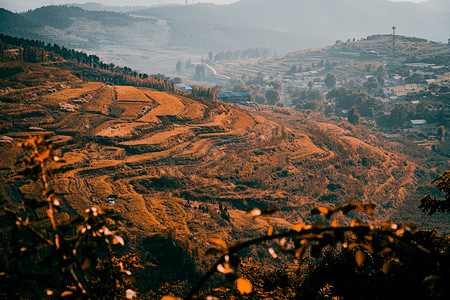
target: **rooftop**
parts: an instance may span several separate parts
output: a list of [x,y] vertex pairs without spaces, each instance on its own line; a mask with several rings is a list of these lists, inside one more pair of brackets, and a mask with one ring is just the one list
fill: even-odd
[[418,119],[414,120],[410,120],[410,122],[414,125],[422,125],[427,123],[428,122],[424,119]]
[[248,93],[226,93],[224,94],[218,94],[217,97],[219,98],[223,98],[240,97],[248,97],[252,96]]

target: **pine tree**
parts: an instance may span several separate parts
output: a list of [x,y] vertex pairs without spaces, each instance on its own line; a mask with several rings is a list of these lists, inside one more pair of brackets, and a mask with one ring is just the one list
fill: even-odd
[[353,106],[348,113],[348,120],[351,124],[355,125],[359,124],[360,118],[360,116],[355,106]]

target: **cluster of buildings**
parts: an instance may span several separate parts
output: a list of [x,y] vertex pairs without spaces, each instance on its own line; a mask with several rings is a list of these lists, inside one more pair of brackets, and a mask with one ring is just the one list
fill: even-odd
[[[327,89],[324,84],[325,76],[321,75],[324,73],[324,67],[317,69],[290,74],[285,74],[282,79],[282,82],[285,84],[290,85],[301,88],[309,88],[308,85],[312,81],[312,88],[320,90],[324,92],[328,90]],[[339,87],[339,83],[337,83],[337,87]]]

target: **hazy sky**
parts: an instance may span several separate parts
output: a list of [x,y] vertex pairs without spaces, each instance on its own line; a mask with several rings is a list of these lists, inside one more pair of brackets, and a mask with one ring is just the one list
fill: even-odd
[[[0,7],[17,12],[18,11],[22,11],[52,4],[81,3],[92,2],[96,2],[101,3],[105,5],[120,6],[126,5],[131,6],[140,6],[160,4],[173,3],[184,4],[185,0],[117,0],[0,0]],[[237,0],[188,0],[188,3],[204,3],[227,4],[239,1]],[[391,0],[389,1],[402,2],[423,2],[427,0]]]

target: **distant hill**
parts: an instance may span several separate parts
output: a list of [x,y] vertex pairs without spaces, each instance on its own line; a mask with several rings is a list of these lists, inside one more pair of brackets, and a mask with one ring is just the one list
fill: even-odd
[[[67,6],[72,6],[79,7],[85,10],[94,11],[107,11],[125,13],[132,11],[134,11],[140,9],[144,9],[148,7],[149,6],[114,6],[104,5],[100,3],[94,2],[88,2],[81,4],[77,3],[67,4]],[[152,1],[148,1],[146,4],[150,5]],[[157,3],[155,0],[155,4]]]
[[[390,32],[391,25],[396,25],[400,34],[421,37],[433,40],[446,41],[450,32],[448,5],[444,0],[433,0],[421,5],[410,3],[396,3],[385,0],[313,0],[243,0],[233,4],[223,6],[208,4],[200,4],[185,6],[179,5],[147,8],[135,7],[133,15],[148,16],[169,22],[171,33],[164,46],[182,46],[223,50],[246,48],[254,46],[264,46],[285,50],[290,50],[321,45],[340,39],[365,36],[374,34]],[[99,12],[99,10],[110,10],[110,7],[94,3],[88,3],[80,6],[91,10],[82,9],[78,7],[50,6],[23,13],[23,16],[44,25],[66,30],[70,25],[84,20],[100,22],[103,26],[130,27],[135,20],[128,15],[111,12]],[[15,27],[24,27],[19,24],[11,24]],[[228,45],[229,49],[223,49]]]
[[444,40],[449,31],[449,23],[438,17],[432,12],[412,3],[396,3],[385,0],[343,0],[339,1],[323,0],[282,0],[278,1],[268,0],[257,1],[253,0],[243,0],[233,5],[236,13],[241,13],[251,20],[262,23],[267,27],[284,26],[284,30],[295,31],[307,31],[315,35],[331,38],[340,38],[364,36],[369,34],[389,32],[391,26],[395,24],[406,35],[424,37],[434,40]]
[[[449,36],[450,28],[448,16],[438,14],[430,8],[411,3],[396,3],[385,0],[343,0],[339,1],[322,0],[243,0],[227,6],[220,6],[201,4],[184,7],[174,7],[152,8],[133,12],[136,14],[174,20],[187,26],[188,29],[197,29],[196,26],[228,26],[232,24],[245,28],[252,29],[267,30],[266,36],[270,37],[273,32],[292,38],[287,46],[291,49],[304,47],[305,42],[302,37],[316,37],[316,43],[322,40],[333,41],[337,39],[366,36],[372,34],[390,32],[391,25],[396,25],[401,33],[407,35],[427,38],[433,40],[445,41]],[[311,40],[308,47],[315,46]],[[285,44],[281,44],[279,48],[285,46]]]
[[[242,76],[243,73],[250,77],[254,77],[260,72],[266,76],[270,76],[274,74],[285,74],[294,65],[308,67],[312,67],[313,63],[317,65],[322,61],[328,60],[337,64],[332,71],[340,78],[345,78],[352,75],[358,76],[365,72],[360,64],[377,64],[388,61],[392,58],[392,34],[385,34],[383,35],[374,35],[361,39],[342,41],[329,46],[292,51],[287,54],[255,60],[239,61],[220,61],[214,65],[216,69],[220,74],[236,78]],[[420,62],[448,66],[450,65],[450,47],[445,43],[434,42],[418,38],[396,35],[396,63],[403,63]]]
[[1,33],[7,32],[14,36],[18,36],[28,38],[32,38],[39,39],[40,35],[39,33],[29,29],[33,28],[37,28],[42,27],[38,23],[28,18],[18,14],[9,11],[2,8],[0,8],[0,29]]
[[137,7],[133,11],[125,13],[98,11],[99,9],[114,10],[94,3],[84,4],[88,10],[79,7],[57,6],[49,6],[19,14],[13,14],[4,10],[0,28],[0,33],[21,36],[94,52],[105,60],[130,66],[136,68],[143,68],[146,73],[154,66],[158,72],[172,73],[177,60],[195,54],[198,60],[209,51],[215,52],[244,49],[255,47],[265,47],[284,52],[330,44],[336,41],[363,37],[376,34],[390,33],[392,25],[396,25],[398,34],[446,42],[450,34],[450,17],[446,1],[434,0],[421,4],[392,2],[384,0],[243,0],[229,5],[198,4],[186,6],[178,5],[144,8]]
[[21,15],[44,26],[50,26],[59,29],[66,29],[77,22],[82,22],[83,20],[96,21],[105,26],[119,26],[123,27],[130,26],[134,19],[134,18],[128,15],[114,12],[98,11],[88,11],[78,7],[68,6],[48,6],[40,8],[21,14]]

